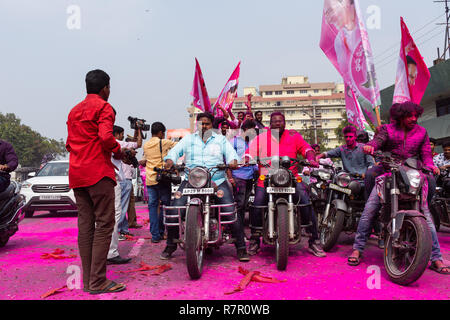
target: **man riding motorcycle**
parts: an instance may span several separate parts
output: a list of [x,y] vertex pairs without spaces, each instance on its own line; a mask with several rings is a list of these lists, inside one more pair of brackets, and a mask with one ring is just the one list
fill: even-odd
[[[373,140],[368,143],[364,146],[364,153],[371,154],[378,150],[388,152],[404,160],[416,156],[422,161],[425,167],[432,169],[435,174],[439,174],[439,169],[434,166],[431,155],[431,149],[429,143],[429,138],[426,129],[416,124],[417,120],[423,112],[423,108],[412,102],[407,102],[400,104],[394,104],[390,109],[391,123],[380,127]],[[369,197],[359,222],[352,253],[348,259],[348,264],[352,266],[358,265],[377,213],[381,209],[380,200],[376,188],[372,187]],[[450,275],[450,268],[444,265],[436,231],[427,203],[424,201],[421,208],[431,232],[432,238],[432,245],[431,264],[430,269],[442,274]]]
[[[165,168],[169,170],[180,157],[185,156],[186,167],[191,169],[198,166],[209,168],[222,164],[226,160],[232,170],[237,168],[238,155],[226,138],[225,136],[213,132],[212,127],[214,119],[213,115],[209,113],[202,113],[197,116],[199,128],[197,132],[186,136],[173,147],[165,158],[166,164]],[[244,229],[239,218],[232,226],[232,232],[233,236],[236,240],[235,244],[237,251],[237,256],[240,261],[249,261],[244,238]],[[212,179],[219,189],[223,191],[223,196],[217,200],[217,204],[226,204],[234,202],[233,193],[226,179],[224,172],[219,171],[213,175]],[[167,245],[160,257],[162,259],[169,259],[178,246],[173,239],[179,238],[179,227],[167,227],[168,234],[167,237]],[[187,199],[187,195],[174,200],[171,206],[182,206],[186,205]],[[183,181],[178,191],[182,191],[188,181]],[[223,211],[228,210],[233,210],[230,208]]]
[[[278,155],[279,157],[288,156],[295,159],[299,153],[310,162],[311,166],[318,167],[315,157],[314,151],[298,132],[291,130],[285,130],[285,119],[283,114],[279,112],[273,112],[270,118],[270,129],[256,137],[250,144],[248,154],[254,159],[270,157]],[[251,237],[249,245],[248,252],[252,256],[260,251],[260,233],[257,231],[262,228],[262,210],[255,207],[266,205],[268,197],[262,180],[258,179],[257,185],[255,189],[254,209],[250,215],[251,229]],[[312,226],[307,229],[312,235],[309,241],[309,251],[318,257],[322,257],[326,256],[318,240],[317,219],[311,206],[306,206],[301,208],[302,216],[307,217],[312,220]],[[303,183],[297,183],[296,192],[300,204],[306,204],[311,202],[306,187]],[[260,166],[260,172],[262,176],[267,172],[267,168]],[[299,173],[297,167],[294,166],[289,169],[295,174]]]

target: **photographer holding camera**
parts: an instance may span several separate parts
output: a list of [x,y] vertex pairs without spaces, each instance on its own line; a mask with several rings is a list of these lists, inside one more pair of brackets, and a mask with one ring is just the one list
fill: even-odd
[[154,122],[151,126],[151,139],[144,144],[144,159],[140,161],[141,165],[146,166],[146,183],[148,194],[148,202],[150,226],[150,232],[152,236],[151,243],[158,243],[163,239],[164,233],[163,214],[158,212],[159,202],[161,201],[163,205],[169,205],[171,198],[171,181],[170,176],[162,175],[154,170],[156,168],[163,168],[164,164],[163,158],[167,155],[169,150],[174,147],[177,143],[165,138],[166,127],[160,122]]
[[135,157],[136,152],[134,149],[140,148],[142,145],[142,135],[139,126],[135,126],[135,135],[137,138],[137,142],[124,142],[124,129],[119,126],[113,126],[113,134],[120,146],[126,149],[124,159],[119,163],[115,164],[118,170],[118,178],[121,190],[121,216],[118,223],[119,239],[121,241],[126,239],[125,235],[130,235],[128,228],[128,222],[126,218],[127,212],[129,206],[132,189],[132,169],[129,165],[138,166],[137,160]]

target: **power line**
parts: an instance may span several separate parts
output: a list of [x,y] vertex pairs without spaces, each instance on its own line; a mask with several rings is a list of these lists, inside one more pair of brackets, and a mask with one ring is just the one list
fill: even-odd
[[[440,14],[440,15],[434,18],[430,21],[424,25],[420,28],[411,32],[412,36],[414,33],[414,35],[428,26],[435,21],[439,19],[446,14]],[[395,48],[398,44],[398,42],[395,42],[397,43],[393,44],[386,49],[381,53],[376,55],[373,59],[377,59],[384,55],[386,53]]]
[[[378,70],[382,68],[387,65],[388,65],[392,62],[398,59],[398,57],[395,57],[395,58],[388,61],[380,66],[379,65],[376,69]],[[441,32],[434,34],[433,36],[422,42],[417,45],[421,45],[431,40],[441,34]]]

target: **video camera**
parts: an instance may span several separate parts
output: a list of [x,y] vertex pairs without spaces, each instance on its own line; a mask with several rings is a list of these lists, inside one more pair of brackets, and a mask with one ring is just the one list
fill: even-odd
[[[150,126],[149,124],[145,124],[146,120],[142,119],[134,118],[130,116],[128,117],[128,121],[130,121],[131,129],[140,129],[143,131],[148,131],[150,130]],[[140,121],[144,123],[142,125],[138,125],[137,122]]]
[[156,180],[158,183],[173,184],[177,185],[181,183],[181,177],[173,172],[173,170],[160,169],[160,168],[155,167],[153,171],[157,172]]

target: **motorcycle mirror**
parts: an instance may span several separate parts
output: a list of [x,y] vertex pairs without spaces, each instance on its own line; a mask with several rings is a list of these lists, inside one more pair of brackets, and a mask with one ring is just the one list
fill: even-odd
[[283,156],[281,160],[281,165],[285,168],[290,168],[291,164],[291,159],[287,156]]

